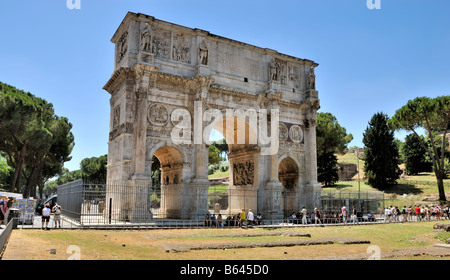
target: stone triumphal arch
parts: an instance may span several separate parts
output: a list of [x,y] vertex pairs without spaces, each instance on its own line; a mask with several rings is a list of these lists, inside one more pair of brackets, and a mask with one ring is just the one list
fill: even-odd
[[320,204],[320,188],[317,180],[315,120],[319,104],[318,93],[315,88],[314,68],[318,66],[315,62],[286,55],[270,49],[258,47],[212,34],[208,31],[193,29],[156,19],[150,16],[128,12],[111,40],[115,45],[114,73],[103,88],[111,94],[110,128],[107,183],[120,183],[132,193],[125,199],[111,196],[115,204],[127,205],[129,219],[149,212],[148,199],[132,186],[151,187],[151,168],[153,155],[159,160],[161,167],[161,198],[164,202],[165,216],[169,218],[192,219],[202,217],[208,212],[208,140],[206,136],[212,128],[222,133],[226,139],[229,149],[230,174],[229,187],[229,212],[236,213],[244,208],[260,212],[267,219],[283,218],[285,211],[299,211],[303,206],[311,210]]

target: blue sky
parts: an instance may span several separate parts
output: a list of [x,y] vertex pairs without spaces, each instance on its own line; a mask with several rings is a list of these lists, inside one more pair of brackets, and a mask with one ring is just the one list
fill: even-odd
[[[73,159],[64,165],[71,170],[78,169],[83,158],[106,154],[109,130],[109,94],[102,89],[113,71],[113,46],[110,39],[128,11],[144,13],[160,19],[189,27],[207,30],[215,34],[302,58],[313,60],[318,63],[316,85],[321,101],[321,112],[331,112],[355,139],[349,145],[362,146],[362,135],[372,115],[378,112],[383,112],[391,116],[409,100],[419,96],[432,97],[449,94],[450,78],[450,0],[381,0],[381,10],[368,10],[365,0],[279,0],[209,1],[97,0],[81,0],[81,10],[67,9],[66,0],[0,0],[0,81],[30,92],[53,103],[57,115],[68,117],[73,126],[76,144],[72,155]],[[402,140],[406,133],[397,133],[397,137]]]

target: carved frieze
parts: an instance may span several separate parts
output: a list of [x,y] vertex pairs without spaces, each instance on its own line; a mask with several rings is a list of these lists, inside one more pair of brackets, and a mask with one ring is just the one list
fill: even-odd
[[304,128],[306,128],[302,125],[293,124],[289,123],[284,123],[280,122],[279,127],[279,139],[280,141],[298,143],[304,144]]
[[233,184],[237,186],[253,185],[254,183],[254,162],[252,161],[245,161],[247,162],[242,162],[233,164]]
[[285,141],[287,140],[289,135],[288,134],[288,129],[286,125],[282,123],[280,123],[279,126],[279,140],[281,141]]
[[117,44],[117,62],[120,62],[125,55],[127,51],[128,47],[127,39],[128,35],[128,32],[124,32],[120,38]]
[[279,82],[284,85],[288,84],[287,83],[287,79],[286,74],[287,63],[278,59],[275,58],[274,57],[269,65],[269,81],[275,81]]
[[170,58],[170,40],[171,34],[169,31],[163,30],[155,30],[154,33],[152,44],[152,53],[156,55],[155,56],[163,58]]
[[109,141],[113,141],[116,138],[122,134],[133,134],[134,132],[134,125],[131,123],[122,123],[122,124],[116,127],[110,132],[109,137]]
[[295,65],[291,65],[288,69],[289,73],[288,74],[289,79],[291,82],[293,87],[296,88],[301,88],[301,78],[300,71],[301,73],[300,67]]
[[147,136],[151,137],[164,138],[170,138],[171,136],[172,129],[171,127],[159,126],[153,126],[151,125],[147,127]]
[[281,191],[273,191],[272,194],[272,202],[273,210],[277,211],[281,211],[282,205],[282,195]]
[[148,111],[147,117],[149,122],[157,126],[162,126],[166,125],[169,120],[169,113],[167,109],[164,105],[157,103],[156,103],[149,106]]
[[295,143],[299,143],[303,142],[303,138],[304,136],[303,131],[301,127],[297,125],[293,125],[289,130],[289,136],[291,140]]
[[172,60],[186,63],[190,63],[190,53],[189,40],[182,34],[178,34],[180,35],[174,35],[173,41],[172,54]]
[[117,105],[114,109],[113,124],[113,128],[116,128],[120,123],[120,105]]

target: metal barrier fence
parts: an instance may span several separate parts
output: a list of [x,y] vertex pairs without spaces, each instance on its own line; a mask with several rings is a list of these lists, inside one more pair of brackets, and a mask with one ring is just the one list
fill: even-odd
[[13,220],[11,220],[7,225],[5,229],[0,233],[0,261],[2,258],[7,244],[13,228]]
[[344,205],[350,211],[354,207],[360,212],[366,213],[370,212],[378,214],[379,209],[384,209],[385,205],[384,203],[385,199],[384,192],[368,192],[352,192],[348,191],[336,192],[328,192],[322,191],[321,196],[321,207],[324,211],[333,212],[340,212],[340,210]]
[[[232,228],[252,226],[265,227],[288,227],[331,226],[356,225],[363,225],[393,223],[418,222],[436,222],[450,220],[450,215],[447,213],[441,213],[440,217],[421,215],[395,215],[387,216],[383,214],[376,214],[372,215],[364,214],[355,218],[350,215],[345,221],[342,216],[336,215],[325,215],[316,221],[314,214],[308,214],[304,220],[300,215],[296,218],[274,219],[257,219],[252,224],[247,221],[244,223],[238,220],[231,220],[225,219],[220,223],[216,220],[210,220],[206,221],[205,219],[191,220],[156,219],[141,223],[126,223],[115,221],[110,224],[100,224],[92,223],[80,224],[62,214],[61,219],[61,229],[106,229],[110,230],[129,229],[168,229],[175,228],[179,229],[186,228],[208,228],[215,227]],[[33,224],[24,224],[18,223],[17,229],[41,229],[42,227],[40,216],[36,216]],[[55,215],[52,214],[48,225],[50,230],[55,229]]]
[[[198,193],[188,194],[182,193],[177,185],[165,186],[159,190],[152,189],[145,185],[128,185],[120,183],[114,184],[91,184],[78,180],[59,187],[58,192],[58,202],[63,208],[63,216],[75,226],[86,227],[122,227],[127,226],[131,227],[158,226],[163,227],[175,224],[180,227],[190,227],[203,225],[206,212],[217,219],[220,214],[224,223],[228,220],[238,216],[242,208],[251,209],[256,217],[259,212],[259,203],[267,198],[267,193],[261,194],[257,191],[231,190],[226,186],[211,186],[203,196],[207,201],[202,202],[207,206],[203,208],[191,209],[183,204],[199,200]],[[384,193],[371,192],[363,193],[341,192],[336,193],[328,192],[322,192],[321,205],[317,207],[322,210],[326,223],[336,223],[334,218],[342,206],[350,207],[355,206],[366,214],[370,212],[376,212],[380,207],[384,207]],[[298,193],[283,192],[281,196],[281,209],[284,214],[284,218],[288,218],[293,212],[298,213],[299,197]],[[284,224],[286,219],[267,221],[268,224]],[[307,219],[311,220],[310,212]],[[194,218],[183,218],[188,216]]]

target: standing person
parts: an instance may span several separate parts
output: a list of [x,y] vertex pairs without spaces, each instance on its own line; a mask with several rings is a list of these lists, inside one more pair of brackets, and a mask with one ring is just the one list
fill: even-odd
[[58,227],[57,226],[58,223],[59,227],[60,229],[61,227],[61,216],[60,218],[62,211],[62,207],[57,203],[55,203],[55,205],[52,210],[52,211],[54,214],[54,228]]
[[42,228],[44,231],[44,223],[45,225],[45,229],[49,230],[48,226],[50,219],[50,214],[51,212],[50,205],[47,203],[42,211]]
[[402,210],[401,211],[402,218],[402,222],[407,222],[407,210],[406,206],[403,206]]
[[398,207],[396,205],[394,209],[395,213],[395,218],[396,222],[399,222],[400,220],[400,211]]
[[388,221],[389,217],[389,211],[390,211],[388,207],[386,207],[384,213],[384,220],[385,222]]
[[343,224],[345,225],[347,221],[348,212],[345,206],[343,208],[342,206],[340,217],[344,218],[343,219]]
[[357,210],[353,205],[352,214],[353,224],[358,223]]
[[249,209],[247,216],[247,221],[248,225],[252,225],[254,222],[254,214],[253,214],[251,209]]
[[416,206],[415,208],[415,212],[417,219],[416,217],[416,221],[421,220],[421,211],[420,204]]
[[239,218],[240,218],[240,225],[242,226],[244,223],[246,218],[246,214],[244,208],[242,208]]
[[301,211],[302,217],[302,224],[307,224],[307,211],[304,206]]
[[319,210],[316,208],[315,207],[314,212],[315,223],[316,225],[318,221],[321,225],[322,224],[321,220],[320,217],[321,219],[321,214]]
[[3,224],[4,222],[5,226],[7,222],[6,219],[6,215],[7,203],[8,199],[7,196],[0,196],[0,228]]

